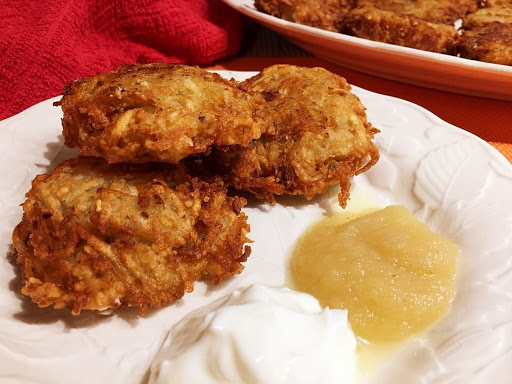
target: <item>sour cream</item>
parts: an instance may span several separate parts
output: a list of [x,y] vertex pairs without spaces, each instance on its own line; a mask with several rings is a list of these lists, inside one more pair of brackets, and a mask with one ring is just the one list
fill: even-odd
[[191,313],[174,326],[152,364],[150,383],[179,383],[211,384],[216,383],[273,384],[354,383],[356,374],[356,340],[347,320],[347,311],[323,309],[316,298],[310,295],[293,291],[287,288],[272,288],[261,285],[253,285],[245,289],[235,291],[227,298]]

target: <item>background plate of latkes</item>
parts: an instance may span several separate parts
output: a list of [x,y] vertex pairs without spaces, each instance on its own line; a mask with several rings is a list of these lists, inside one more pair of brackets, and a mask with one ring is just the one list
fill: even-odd
[[502,65],[471,60],[445,54],[429,52],[385,43],[377,42],[311,27],[284,20],[264,13],[257,10],[254,5],[254,0],[222,0],[227,4],[265,26],[281,34],[295,44],[318,57],[337,64],[359,71],[390,79],[437,89],[476,96],[506,100],[512,100],[512,66]]
[[[353,196],[355,201],[359,190],[372,194],[378,205],[403,204],[434,230],[455,241],[462,249],[457,271],[456,295],[450,312],[431,328],[416,338],[403,344],[369,379],[369,383],[510,383],[512,358],[512,165],[492,147],[477,137],[445,122],[414,104],[354,87],[353,91],[367,108],[368,120],[382,132],[374,138],[382,157],[371,170],[353,179]],[[21,219],[24,196],[36,174],[48,172],[59,162],[78,153],[63,146],[60,109],[51,105],[56,98],[38,104],[0,124],[0,271],[0,381],[46,384],[75,383],[140,383],[146,381],[150,364],[172,326],[187,313],[253,282],[281,286],[285,281],[286,259],[296,240],[307,227],[323,216],[339,210],[335,188],[309,202],[299,197],[278,198],[275,207],[252,199],[244,210],[249,218],[253,251],[242,274],[215,287],[203,282],[196,283],[194,291],[176,303],[157,310],[149,310],[145,317],[139,317],[136,308],[123,308],[105,316],[85,310],[75,318],[68,310],[41,309],[21,295],[19,272],[10,249],[12,230]],[[220,72],[224,76],[243,80],[255,73]]]

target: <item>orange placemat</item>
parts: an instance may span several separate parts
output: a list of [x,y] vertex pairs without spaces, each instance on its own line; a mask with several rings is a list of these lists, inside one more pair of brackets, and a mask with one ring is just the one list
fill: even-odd
[[277,57],[259,58],[241,57],[227,60],[207,68],[246,71],[259,71],[268,66],[275,64],[289,64],[305,66],[321,66],[346,78],[349,83],[375,92],[404,99],[424,107],[449,123],[473,133],[488,142],[501,152],[512,163],[512,102],[481,98],[430,89],[398,82],[377,77],[359,72],[335,65],[317,58],[309,57]]

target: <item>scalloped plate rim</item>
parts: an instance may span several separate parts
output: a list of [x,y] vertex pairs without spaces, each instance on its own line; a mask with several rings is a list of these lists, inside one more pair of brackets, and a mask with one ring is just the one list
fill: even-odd
[[[508,170],[512,171],[512,164],[497,150],[485,141],[473,134],[448,123],[438,117],[426,109],[415,104],[401,99],[376,93],[357,87],[353,86],[354,93],[360,96],[364,96],[375,99],[375,102],[388,102],[392,104],[402,104],[416,111],[420,112],[424,119],[428,119],[433,123],[435,128],[440,129],[443,133],[446,128],[451,132],[461,135],[479,143],[486,149],[487,156],[497,161],[501,164]],[[56,108],[51,104],[60,97],[55,97],[36,104],[24,111],[0,122],[0,131],[7,126],[14,123],[23,129],[33,129],[30,124],[23,124],[26,117],[31,115],[35,112],[42,111],[50,111],[50,108]],[[255,72],[225,71],[215,71],[220,74],[226,76],[238,75],[242,76],[251,76]],[[197,309],[197,307],[190,309],[192,310]]]

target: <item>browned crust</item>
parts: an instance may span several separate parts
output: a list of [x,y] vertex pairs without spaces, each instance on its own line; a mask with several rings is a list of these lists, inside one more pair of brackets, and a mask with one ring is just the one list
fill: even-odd
[[357,0],[356,3],[358,8],[364,7],[372,10],[377,13],[382,11],[395,13],[395,15],[412,17],[432,23],[438,24],[453,25],[456,20],[460,19],[469,13],[476,11],[478,3],[478,0],[439,0],[435,1],[429,0]]
[[13,232],[13,245],[18,254],[17,260],[21,267],[24,286],[21,291],[41,307],[70,308],[75,316],[83,309],[101,309],[120,306],[138,306],[143,314],[147,307],[158,307],[176,300],[193,289],[193,282],[207,274],[214,284],[243,270],[242,264],[250,254],[250,248],[244,244],[251,241],[245,235],[251,230],[241,209],[247,202],[242,198],[226,196],[226,188],[220,180],[210,184],[187,176],[180,168],[153,164],[107,166],[103,161],[79,158],[66,161],[57,167],[53,173],[36,176],[23,206],[24,212],[23,219]]
[[260,0],[255,0],[255,7],[259,10],[270,15],[278,17],[282,19],[300,24],[336,32],[342,30],[344,19],[353,3],[353,0]]
[[512,2],[495,0],[493,1],[488,1],[486,7],[466,17],[463,24],[462,33],[458,40],[457,52],[461,57],[505,65],[512,65]]
[[429,51],[441,53],[447,53],[452,49],[456,33],[455,28],[451,25],[439,24],[426,21],[412,15],[406,15],[378,9],[368,6],[362,6],[352,11],[349,16],[346,25],[348,33],[361,38]]
[[[255,5],[258,10],[287,20],[327,30],[341,32],[371,40],[435,52],[456,55],[470,59],[505,65],[512,65],[512,2],[508,0],[442,0],[434,2],[430,0],[358,0],[350,1],[276,0],[255,0]],[[464,20],[463,27],[457,32],[454,27],[454,23],[459,20]]]
[[231,82],[222,78],[217,74],[204,71],[196,67],[160,63],[155,64],[123,66],[112,72],[105,72],[89,78],[80,79],[68,84],[63,93],[63,98],[55,105],[61,105],[63,112],[63,133],[66,146],[79,147],[81,156],[102,157],[111,163],[159,161],[174,163],[191,154],[205,152],[215,145],[247,145],[252,140],[260,136],[259,125],[252,114],[258,106],[249,95],[239,89]]
[[268,68],[258,75],[242,83],[241,87],[264,99],[258,113],[264,123],[263,134],[261,138],[252,142],[248,147],[235,146],[221,150],[214,150],[210,156],[203,158],[199,168],[207,168],[214,174],[222,174],[226,182],[238,189],[249,191],[259,198],[274,204],[274,195],[302,195],[308,199],[325,192],[331,185],[340,184],[341,188],[339,199],[340,205],[345,206],[349,195],[350,178],[374,165],[378,159],[378,151],[371,141],[377,131],[366,119],[365,109],[357,97],[350,92],[350,87],[344,79],[321,68],[304,68],[287,65],[277,65]]

